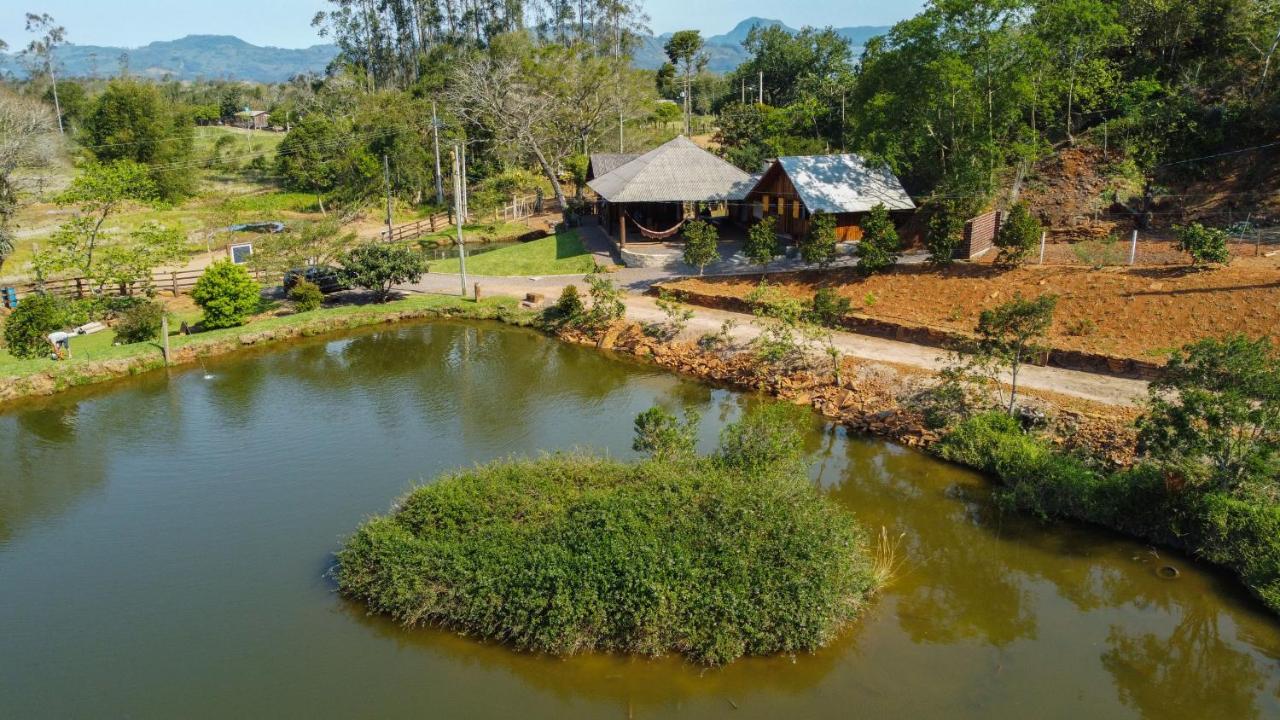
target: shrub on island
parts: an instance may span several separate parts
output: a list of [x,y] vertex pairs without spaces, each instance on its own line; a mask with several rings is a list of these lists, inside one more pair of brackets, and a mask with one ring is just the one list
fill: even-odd
[[[878,583],[866,536],[850,514],[812,487],[801,461],[793,407],[774,405],[727,429],[716,454],[696,457],[686,436],[695,426],[650,416],[643,425],[650,431],[636,442],[652,456],[633,464],[580,452],[497,462],[449,475],[408,494],[390,515],[367,521],[339,552],[336,574],[341,592],[409,626],[435,625],[527,650],[562,655],[591,651],[625,652],[653,656],[676,652],[706,664],[726,663],[741,656],[812,651],[829,642],[858,615]],[[657,422],[670,432],[651,432]]]

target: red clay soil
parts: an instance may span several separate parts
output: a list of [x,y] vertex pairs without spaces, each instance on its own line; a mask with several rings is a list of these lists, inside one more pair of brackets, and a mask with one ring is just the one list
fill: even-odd
[[[796,296],[809,299],[818,287],[829,286],[852,300],[853,312],[873,318],[963,333],[972,333],[981,311],[1008,301],[1019,293],[1027,298],[1052,293],[1060,298],[1049,340],[1051,347],[1159,363],[1167,357],[1168,352],[1195,340],[1234,333],[1280,338],[1280,269],[1275,258],[1248,258],[1225,268],[1193,272],[1181,266],[1096,270],[1080,267],[1031,266],[1005,271],[987,265],[961,264],[942,270],[924,266],[898,266],[892,273],[865,278],[850,270],[771,274],[768,280]],[[759,284],[758,275],[680,280],[663,286],[704,294],[743,298]]]

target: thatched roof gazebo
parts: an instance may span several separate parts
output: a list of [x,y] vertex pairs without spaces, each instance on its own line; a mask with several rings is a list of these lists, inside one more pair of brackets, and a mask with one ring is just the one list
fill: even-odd
[[625,246],[628,222],[648,239],[663,240],[678,233],[692,206],[698,203],[714,204],[743,201],[754,186],[752,176],[698,146],[682,135],[662,145],[591,180],[587,184],[606,203],[604,217],[607,228],[616,228],[619,243]]

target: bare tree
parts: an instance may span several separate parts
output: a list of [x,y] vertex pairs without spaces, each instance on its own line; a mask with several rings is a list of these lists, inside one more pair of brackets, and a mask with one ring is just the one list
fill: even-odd
[[558,202],[565,208],[565,198],[556,170],[567,149],[554,117],[559,100],[538,83],[537,74],[524,72],[521,54],[494,47],[488,53],[475,55],[459,64],[449,96],[459,115],[469,121],[491,130],[499,142],[508,144],[517,152],[532,157],[550,182]]
[[53,121],[45,105],[33,100],[18,96],[6,90],[0,90],[0,268],[13,250],[13,237],[9,224],[18,207],[22,183],[14,174],[21,168],[46,165],[54,156],[56,137],[52,135]]

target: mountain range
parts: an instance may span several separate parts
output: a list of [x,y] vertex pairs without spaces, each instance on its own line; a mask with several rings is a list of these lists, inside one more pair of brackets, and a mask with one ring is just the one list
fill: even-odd
[[[223,79],[257,82],[282,82],[298,74],[323,73],[338,51],[335,45],[325,44],[299,49],[256,46],[233,36],[211,35],[190,35],[177,40],[153,42],[145,46],[132,49],[117,47],[67,44],[55,50],[60,72],[63,77],[107,77],[119,74],[124,66],[132,75],[157,79],[168,77],[180,80]],[[780,26],[790,31],[795,31],[780,21],[753,17],[739,23],[728,33],[705,38],[710,71],[722,73],[731,71],[748,58],[742,43],[754,26]],[[644,37],[634,59],[634,66],[645,69],[657,69],[667,60],[663,48],[671,33]],[[868,39],[888,31],[887,27],[859,26],[836,29],[840,35],[850,40],[856,55]],[[0,72],[24,77],[28,70],[16,54],[0,54]]]

